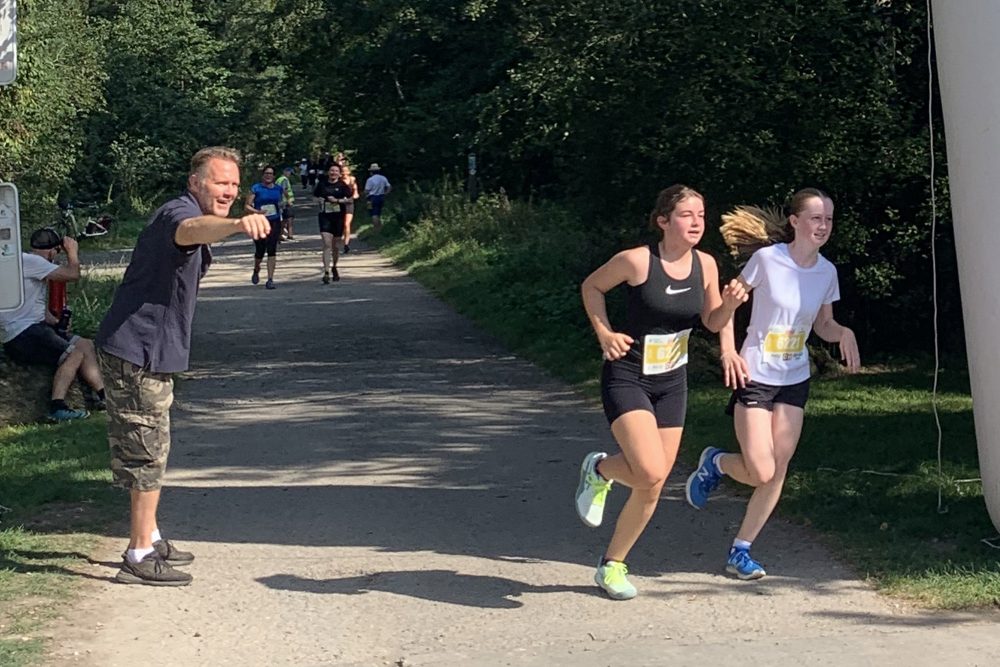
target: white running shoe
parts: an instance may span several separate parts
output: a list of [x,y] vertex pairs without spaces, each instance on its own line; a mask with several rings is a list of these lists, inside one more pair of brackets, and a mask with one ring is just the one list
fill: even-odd
[[576,509],[582,521],[589,527],[599,527],[602,522],[606,497],[613,483],[612,481],[603,479],[596,471],[596,464],[608,455],[603,452],[592,452],[586,456],[581,465],[580,479],[576,494]]

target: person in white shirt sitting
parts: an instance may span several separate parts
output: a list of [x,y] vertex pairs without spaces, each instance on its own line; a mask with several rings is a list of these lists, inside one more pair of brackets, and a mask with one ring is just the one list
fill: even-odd
[[[31,252],[22,253],[24,301],[19,309],[0,313],[0,338],[5,352],[13,361],[50,366],[56,369],[52,384],[48,419],[54,423],[89,417],[89,411],[69,408],[65,399],[72,381],[79,376],[84,384],[86,399],[91,409],[103,410],[105,399],[104,386],[92,341],[57,329],[60,320],[47,309],[47,281],[72,282],[80,279],[80,266],[77,241],[69,237],[60,238],[52,229],[44,228],[34,232],[30,239]],[[65,266],[52,263],[61,250],[65,250],[68,259]]]

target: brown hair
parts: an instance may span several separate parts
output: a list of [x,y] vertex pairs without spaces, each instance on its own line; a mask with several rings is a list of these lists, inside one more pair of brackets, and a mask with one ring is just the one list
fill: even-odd
[[810,187],[801,189],[792,195],[786,208],[786,215],[799,215],[805,207],[806,202],[813,197],[818,197],[824,200],[832,200],[825,192],[815,188]]
[[219,159],[229,161],[234,163],[239,167],[241,163],[241,155],[237,150],[222,146],[214,146],[201,149],[195,153],[191,160],[190,173],[195,174],[203,178],[205,175],[205,170],[208,162],[213,159]]
[[658,195],[655,203],[654,208],[650,214],[649,221],[650,230],[659,231],[660,227],[657,223],[657,218],[661,216],[668,218],[673,211],[680,202],[690,197],[696,197],[700,199],[704,202],[704,197],[699,193],[690,187],[680,184],[675,184],[661,191]]

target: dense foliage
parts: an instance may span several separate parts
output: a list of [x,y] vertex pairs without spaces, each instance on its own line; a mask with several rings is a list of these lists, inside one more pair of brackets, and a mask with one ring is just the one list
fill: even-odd
[[[606,253],[640,238],[643,218],[658,189],[675,181],[687,182],[707,195],[711,217],[738,203],[778,203],[801,185],[827,188],[837,203],[838,228],[827,254],[841,266],[844,318],[856,323],[865,349],[886,351],[929,346],[930,310],[926,30],[925,2],[901,0],[619,0],[253,0],[19,0],[21,69],[18,85],[0,91],[0,174],[21,186],[29,223],[44,219],[59,190],[142,210],[179,186],[191,151],[207,143],[228,143],[243,149],[254,161],[291,162],[304,155],[347,148],[357,164],[379,161],[397,184],[462,173],[469,150],[478,154],[482,189],[558,205],[581,230],[606,240]],[[942,321],[961,322],[949,220],[941,220]],[[961,346],[961,327],[946,327],[951,346]],[[709,249],[722,250],[715,230],[705,241]]]

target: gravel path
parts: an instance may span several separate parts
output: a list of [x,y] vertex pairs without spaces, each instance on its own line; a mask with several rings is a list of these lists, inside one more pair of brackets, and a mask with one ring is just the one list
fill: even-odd
[[[342,259],[343,282],[322,286],[315,222],[302,209],[298,239],[281,247],[277,291],[249,285],[251,245],[243,240],[221,244],[199,300],[192,369],[178,385],[172,460],[160,515],[163,532],[197,554],[190,588],[162,589],[94,582],[67,624],[55,629],[50,663],[112,667],[160,662],[175,665],[638,665],[735,663],[781,665],[998,665],[995,617],[913,611],[875,594],[802,530],[775,521],[757,544],[774,576],[746,584],[722,576],[721,561],[742,506],[722,496],[701,513],[686,507],[677,470],[656,516],[631,558],[640,598],[622,604],[606,600],[592,584],[593,569],[612,528],[585,529],[571,506],[579,459],[589,450],[612,446],[601,410],[537,369],[515,358],[373,251],[351,253]],[[110,579],[125,541],[120,534],[107,539],[94,572]],[[613,518],[626,493],[613,491],[610,512]]]

